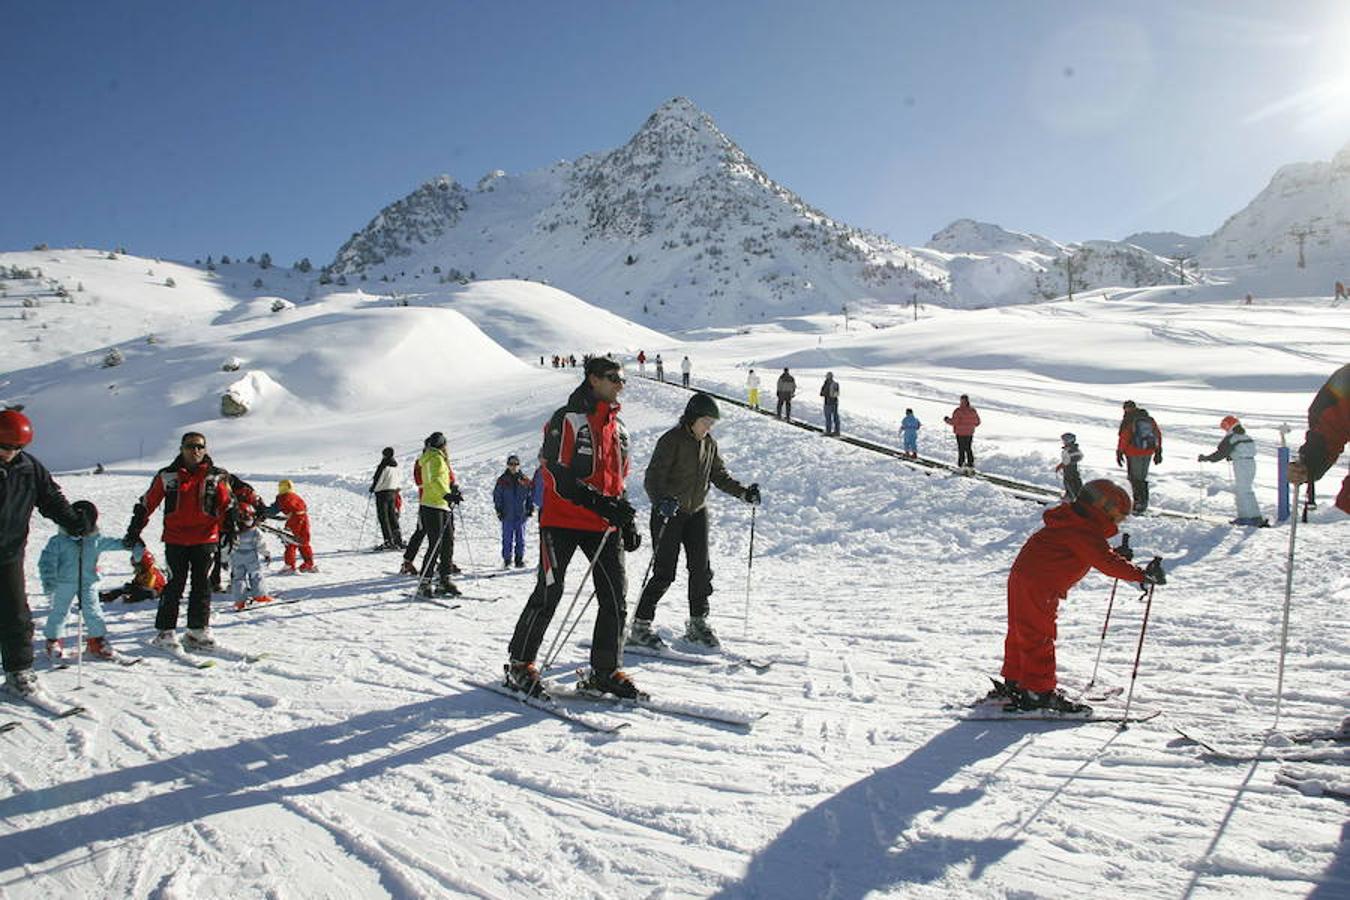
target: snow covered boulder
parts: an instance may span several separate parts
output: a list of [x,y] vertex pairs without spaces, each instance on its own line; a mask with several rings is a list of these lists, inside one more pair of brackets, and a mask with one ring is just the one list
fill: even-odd
[[231,356],[222,363],[222,371],[231,372],[238,371],[242,365],[242,360],[236,356]]
[[270,307],[272,312],[275,313],[295,308],[295,304],[287,299],[279,298],[273,298]]
[[121,365],[125,360],[124,356],[118,348],[111,348],[104,357],[102,363],[102,368],[109,368]]
[[265,372],[256,370],[249,372],[242,378],[231,384],[221,397],[221,414],[227,417],[240,417],[255,409],[259,403],[267,398],[284,394],[286,390]]

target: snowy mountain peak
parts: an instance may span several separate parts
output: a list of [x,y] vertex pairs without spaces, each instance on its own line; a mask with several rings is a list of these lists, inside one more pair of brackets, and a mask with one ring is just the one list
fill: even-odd
[[406,256],[411,247],[425,245],[443,236],[447,230],[456,224],[467,207],[467,193],[455,179],[447,175],[441,175],[426,182],[404,198],[388,206],[375,216],[362,231],[355,233],[339,250],[331,269],[339,272],[360,269],[385,262],[390,256]]
[[1042,236],[1008,230],[994,224],[964,218],[956,220],[934,235],[926,246],[930,248],[952,253],[1008,252],[1027,251],[1056,254],[1064,251],[1064,246]]

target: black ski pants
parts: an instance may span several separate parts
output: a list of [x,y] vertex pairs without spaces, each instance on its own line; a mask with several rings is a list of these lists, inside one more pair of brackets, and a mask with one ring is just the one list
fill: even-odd
[[454,522],[452,509],[441,509],[425,506],[419,506],[420,525],[427,542],[427,548],[420,570],[422,580],[429,579],[434,566],[439,583],[450,581],[450,568],[453,555],[454,533]]
[[30,608],[27,602],[24,575],[24,559],[22,553],[18,558],[0,565],[0,654],[3,658],[3,668],[5,672],[14,672],[32,668],[33,663],[33,642],[34,627]]
[[973,435],[955,435],[958,451],[957,467],[967,466],[974,468],[975,463],[973,453]]
[[780,419],[791,419],[791,411],[792,399],[791,395],[778,394],[777,397],[776,417]]
[[402,543],[398,512],[395,506],[395,499],[399,493],[395,490],[384,490],[375,492],[375,501],[377,516],[381,530],[384,543],[388,545],[397,545]]
[[618,533],[598,532],[543,526],[540,530],[541,557],[536,584],[517,622],[509,648],[512,661],[532,662],[536,660],[542,641],[564,593],[566,570],[576,550],[581,549],[586,558],[595,560],[592,571],[597,607],[590,657],[592,668],[599,672],[609,672],[621,666],[626,612],[626,577],[623,551]]
[[667,521],[652,513],[651,530],[654,552],[652,575],[642,592],[634,618],[649,621],[654,618],[657,604],[674,581],[681,548],[683,546],[689,578],[688,595],[690,617],[704,617],[710,612],[708,598],[713,591],[712,580],[713,573],[709,563],[707,507],[692,513],[680,513]]
[[210,572],[218,546],[214,543],[191,545],[165,544],[165,560],[170,571],[168,581],[159,600],[155,625],[158,631],[174,630],[177,626],[181,599],[190,579],[187,624],[188,629],[208,628],[210,615]]

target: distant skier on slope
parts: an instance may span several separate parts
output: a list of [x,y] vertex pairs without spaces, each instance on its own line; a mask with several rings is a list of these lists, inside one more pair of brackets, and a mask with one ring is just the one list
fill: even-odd
[[1070,502],[1074,501],[1082,489],[1082,481],[1078,466],[1084,456],[1077,443],[1076,435],[1068,432],[1061,434],[1061,460],[1054,470],[1062,475],[1064,487],[1064,499]]
[[824,435],[829,436],[838,436],[840,432],[839,407],[839,400],[840,388],[832,373],[828,371],[819,393],[822,398],[824,414]]
[[1220,427],[1225,433],[1214,453],[1197,455],[1198,462],[1218,462],[1231,459],[1237,516],[1233,524],[1249,526],[1264,526],[1269,524],[1262,516],[1253,486],[1256,469],[1256,445],[1253,439],[1247,435],[1237,416],[1229,415],[1222,419]]
[[1162,430],[1145,409],[1138,407],[1133,400],[1127,400],[1122,403],[1123,415],[1118,431],[1117,465],[1125,465],[1133,496],[1133,513],[1137,515],[1146,511],[1149,501],[1148,473],[1150,462],[1162,464]]
[[646,377],[646,369],[645,369],[647,358],[644,350],[639,350],[637,357],[637,361],[639,365],[639,376]]
[[690,380],[692,369],[692,363],[686,354],[682,360],[681,364],[682,380],[682,386],[686,388],[690,388]]
[[1154,559],[1145,570],[1134,566],[1110,547],[1106,540],[1117,533],[1117,527],[1129,514],[1131,499],[1123,489],[1105,478],[1088,482],[1073,503],[1059,505],[1042,513],[1045,526],[1033,534],[1023,546],[1010,571],[1007,584],[1008,625],[1004,643],[1003,684],[994,692],[1021,710],[1043,709],[1067,713],[1089,713],[1090,707],[1070,700],[1057,687],[1055,653],[1056,624],[1059,602],[1093,567],[1109,576],[1132,582],[1162,584],[1165,580],[1160,560]]
[[791,421],[791,412],[792,400],[796,392],[796,382],[788,368],[784,367],[782,374],[777,378],[776,387],[777,402],[776,417],[780,419]]
[[545,497],[540,516],[541,559],[535,586],[517,622],[509,647],[506,686],[532,696],[545,691],[535,658],[563,593],[567,568],[578,548],[591,560],[597,607],[590,654],[591,670],[578,686],[628,699],[642,694],[621,667],[626,613],[626,583],[624,551],[635,552],[642,542],[634,524],[635,510],[627,499],[625,481],[631,465],[628,433],[618,416],[625,377],[619,362],[605,356],[587,362],[583,381],[546,423],[541,451]]
[[501,525],[503,569],[509,568],[513,559],[516,568],[524,568],[525,536],[525,523],[534,514],[533,485],[531,480],[520,471],[520,459],[515,453],[507,458],[506,469],[498,478],[493,491],[494,506]]
[[760,410],[759,397],[761,382],[760,378],[752,368],[748,374],[746,379],[747,401],[750,408],[756,410]]
[[944,417],[944,422],[951,426],[956,440],[958,450],[957,467],[963,473],[971,475],[974,471],[973,440],[974,432],[981,422],[978,412],[971,404],[968,395],[961,394],[958,405],[949,416]]
[[656,379],[663,384],[665,381],[664,365],[662,357],[660,353],[657,353],[654,363],[655,367]]
[[377,518],[382,532],[382,543],[377,549],[382,550],[403,549],[405,545],[401,536],[399,517],[401,479],[393,447],[385,447],[372,479],[368,492],[374,496]]
[[901,421],[899,428],[900,435],[902,439],[902,449],[904,454],[911,459],[917,458],[917,435],[922,426],[920,420],[916,417],[912,408],[907,408],[904,417]]
[[[1324,475],[1339,456],[1350,439],[1350,364],[1346,364],[1333,373],[1316,395],[1308,411],[1309,426],[1304,443],[1298,452],[1298,458],[1289,465],[1289,480],[1295,484],[1316,481]],[[1335,505],[1344,512],[1350,513],[1350,473],[1343,481]]]
[[681,546],[684,550],[689,577],[688,591],[689,613],[683,640],[714,648],[720,644],[708,620],[713,573],[709,561],[706,499],[710,484],[726,493],[755,505],[762,500],[758,483],[745,486],[728,474],[711,430],[721,414],[713,398],[701,392],[692,395],[677,425],[659,438],[644,477],[644,488],[653,505],[650,521],[654,558],[651,577],[643,591],[634,616],[629,642],[660,650],[666,645],[652,628],[657,604],[674,581]]

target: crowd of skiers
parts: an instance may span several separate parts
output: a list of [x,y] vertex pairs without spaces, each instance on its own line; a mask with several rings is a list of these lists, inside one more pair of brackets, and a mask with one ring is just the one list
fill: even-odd
[[[534,478],[525,476],[514,454],[493,488],[493,503],[502,526],[502,566],[525,566],[525,521],[539,513],[539,554],[534,586],[522,609],[507,650],[506,681],[516,689],[533,695],[543,690],[537,663],[540,644],[564,590],[567,568],[578,549],[589,559],[598,608],[585,687],[628,698],[641,694],[621,668],[624,644],[660,648],[665,642],[654,626],[657,604],[673,582],[681,552],[690,575],[683,640],[715,647],[719,641],[708,621],[714,579],[708,552],[707,496],[711,486],[753,505],[762,501],[758,484],[745,485],[729,475],[711,431],[721,414],[713,397],[693,393],[679,421],[656,442],[642,483],[653,510],[647,524],[654,558],[631,623],[627,622],[625,557],[643,544],[626,486],[631,462],[630,438],[618,414],[626,377],[620,363],[607,355],[587,358],[581,383],[546,423]],[[210,598],[222,556],[228,558],[234,602],[239,606],[270,600],[263,582],[264,545],[259,530],[275,531],[284,540],[286,571],[315,571],[307,508],[290,480],[279,481],[275,501],[267,504],[248,483],[214,464],[201,432],[183,434],[177,457],[154,475],[121,539],[101,536],[98,511],[89,501],[68,502],[44,466],[26,450],[35,433],[21,409],[0,410],[0,648],[8,691],[33,693],[33,621],[24,586],[23,564],[31,514],[36,509],[60,527],[41,554],[37,570],[50,606],[43,635],[50,655],[63,654],[61,633],[72,606],[78,604],[89,639],[83,650],[93,659],[114,659],[99,604],[116,599],[157,599],[155,647],[211,649]],[[1055,688],[1054,641],[1058,601],[1092,568],[1142,585],[1164,583],[1160,560],[1142,568],[1132,565],[1129,552],[1106,543],[1127,515],[1147,509],[1147,465],[1162,462],[1162,431],[1145,410],[1126,400],[1118,436],[1117,461],[1127,467],[1131,493],[1105,478],[1082,483],[1078,468],[1083,456],[1073,433],[1063,434],[1060,464],[1067,502],[1044,513],[1045,527],[1030,537],[1009,572],[1003,678],[995,692],[1020,707],[1076,712],[1080,707]],[[427,437],[413,473],[419,496],[418,530],[406,544],[397,525],[402,485],[393,448],[385,448],[369,487],[381,527],[381,549],[404,549],[405,569],[421,576],[420,593],[458,593],[453,584],[454,510],[463,501],[442,432]],[[1309,406],[1307,436],[1288,472],[1294,484],[1316,481],[1329,470],[1350,438],[1350,364],[1332,375]],[[1200,461],[1232,460],[1237,484],[1238,522],[1260,523],[1251,487],[1256,447],[1235,416],[1219,423],[1225,437]],[[130,583],[100,596],[96,591],[98,556],[114,550],[129,550],[136,568]],[[142,531],[162,505],[165,574],[142,541]],[[947,420],[959,438],[972,436],[979,416],[965,396]],[[905,454],[916,454],[920,423],[911,408],[900,425]],[[188,593],[187,630],[181,644],[176,632],[183,593]],[[1343,482],[1335,505],[1350,514],[1350,474]],[[974,465],[968,440],[958,462]],[[418,545],[428,544],[420,567],[413,565]],[[284,530],[264,524],[269,517],[285,519]]]

